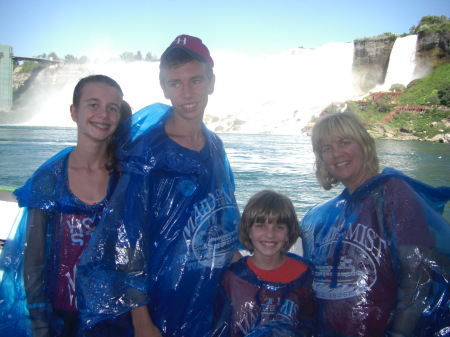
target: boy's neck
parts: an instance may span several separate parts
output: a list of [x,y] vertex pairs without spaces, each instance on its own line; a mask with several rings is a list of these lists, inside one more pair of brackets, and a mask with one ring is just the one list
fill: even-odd
[[202,122],[194,121],[182,120],[176,118],[172,115],[167,121],[165,128],[166,133],[169,137],[180,145],[187,148],[198,152],[204,147],[205,143],[205,136],[203,131]]

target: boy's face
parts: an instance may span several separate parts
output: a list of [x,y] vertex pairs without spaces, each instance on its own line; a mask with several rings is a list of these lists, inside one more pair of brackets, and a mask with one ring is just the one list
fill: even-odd
[[207,107],[208,97],[214,90],[215,78],[209,79],[207,76],[206,64],[195,60],[178,67],[174,67],[169,69],[161,69],[163,80],[161,84],[165,97],[171,101],[175,113],[185,119],[202,121],[205,108]]

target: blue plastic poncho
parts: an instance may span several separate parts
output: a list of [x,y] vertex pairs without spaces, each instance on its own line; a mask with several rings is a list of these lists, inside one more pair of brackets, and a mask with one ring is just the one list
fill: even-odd
[[[64,328],[63,321],[60,316],[54,313],[58,310],[74,314],[76,323],[76,299],[75,276],[76,265],[83,250],[89,240],[92,231],[99,219],[107,202],[108,196],[103,201],[92,206],[88,205],[74,197],[68,186],[68,157],[73,148],[67,148],[44,163],[28,180],[24,186],[14,192],[18,200],[22,216],[14,225],[0,257],[0,269],[3,273],[0,285],[0,331],[2,336],[10,336],[13,331],[14,336],[42,336],[48,333],[53,336],[59,336]],[[113,175],[109,185],[108,194],[113,190],[116,176]]]
[[[237,226],[239,222],[239,213],[234,194],[234,181],[221,140],[203,125],[206,143],[200,153],[184,148],[168,137],[165,131],[165,123],[173,111],[171,107],[161,104],[153,104],[134,114],[130,124],[119,130],[119,157],[123,173],[103,219],[97,229],[79,266],[80,310],[87,329],[99,322],[140,306],[147,305],[152,319],[164,336],[210,336],[212,303],[224,268],[230,263],[237,246]],[[120,133],[126,129],[126,136]]]
[[450,199],[450,187],[434,188],[408,177],[393,169],[386,168],[381,174],[367,181],[351,194],[345,189],[340,195],[321,205],[312,208],[301,221],[304,256],[312,260],[316,268],[314,286],[318,302],[318,321],[319,335],[348,336],[385,336],[388,331],[410,336],[443,336],[450,331],[450,291],[449,287],[450,267],[450,225],[441,215],[446,202]]
[[301,337],[312,336],[314,312],[314,298],[312,288],[313,268],[310,262],[292,253],[285,254],[292,259],[297,260],[306,265],[306,269],[300,276],[288,283],[264,281],[254,273],[247,264],[249,255],[230,265],[222,279],[221,286],[214,305],[214,323],[215,329],[213,337],[237,337],[241,336],[256,337]]

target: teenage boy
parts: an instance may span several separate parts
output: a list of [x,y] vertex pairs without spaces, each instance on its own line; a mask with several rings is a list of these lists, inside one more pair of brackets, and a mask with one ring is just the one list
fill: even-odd
[[[209,96],[214,91],[215,77],[213,72],[214,62],[207,47],[196,37],[182,35],[177,37],[161,56],[160,71],[160,84],[166,98],[170,100],[172,105],[152,104],[133,115],[128,138],[120,140],[119,153],[123,174],[104,222],[116,224],[114,230],[105,231],[100,228],[93,241],[98,253],[85,256],[84,266],[94,266],[99,270],[110,272],[104,275],[88,272],[92,282],[93,275],[100,275],[109,285],[102,287],[103,294],[95,297],[85,306],[94,308],[105,303],[108,309],[102,317],[95,315],[83,318],[93,322],[112,318],[130,310],[136,336],[211,336],[212,304],[225,268],[237,257],[239,212],[234,195],[234,180],[221,140],[202,123]],[[92,287],[83,293],[100,292]],[[82,281],[85,286],[90,282],[85,276]]]

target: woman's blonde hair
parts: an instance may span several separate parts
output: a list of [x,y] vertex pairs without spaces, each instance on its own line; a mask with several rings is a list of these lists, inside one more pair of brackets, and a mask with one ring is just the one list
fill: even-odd
[[324,139],[328,139],[332,137],[347,138],[354,140],[359,144],[363,153],[364,161],[364,169],[375,174],[379,173],[379,163],[374,140],[366,130],[360,120],[353,113],[347,112],[324,116],[313,126],[311,139],[314,153],[316,158],[315,165],[315,173],[318,181],[326,191],[339,184],[339,180],[332,175],[326,168],[325,164],[322,159],[322,143]]
[[298,219],[293,203],[288,197],[280,193],[270,190],[263,190],[250,198],[244,209],[241,219],[239,234],[240,241],[243,247],[253,254],[254,248],[250,238],[250,229],[254,223],[265,223],[266,221],[270,223],[285,224],[288,229],[288,240],[282,250],[282,254],[288,251],[298,239],[300,234]]

